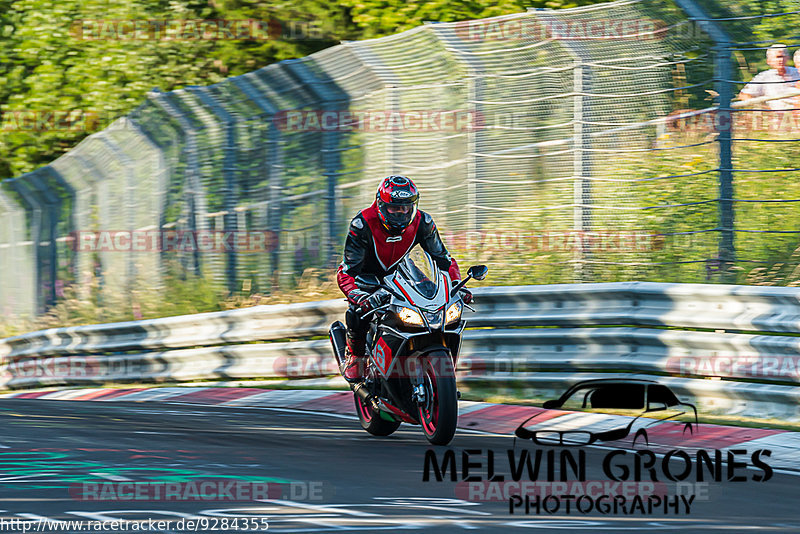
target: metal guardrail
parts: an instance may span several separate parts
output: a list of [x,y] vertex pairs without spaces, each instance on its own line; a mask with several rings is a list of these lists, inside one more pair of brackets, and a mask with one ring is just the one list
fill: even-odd
[[[800,289],[767,287],[624,282],[614,283],[481,288],[475,290],[477,313],[471,313],[458,368],[461,383],[552,394],[587,376],[655,376],[704,408],[715,411],[780,415],[785,418],[800,417],[796,383],[800,382],[800,337],[792,335],[800,333]],[[134,322],[51,329],[0,340],[0,385],[10,388],[95,384],[107,382],[164,382],[224,378],[311,378],[337,374],[326,337],[328,324],[342,317],[346,305],[342,299],[310,303],[269,306]]]
[[482,290],[479,312],[470,319],[470,326],[569,326],[614,325],[659,326],[747,331],[800,333],[800,289],[781,287],[749,286],[706,284],[668,284],[644,282],[620,282],[622,283],[573,284],[490,288]]
[[48,329],[0,340],[0,358],[11,361],[24,358],[78,354],[101,354],[118,352],[157,349],[167,350],[172,349],[258,341],[267,341],[325,335],[332,318],[341,316],[347,307],[344,301],[328,301],[286,305],[258,306],[221,312],[170,317],[150,320]]

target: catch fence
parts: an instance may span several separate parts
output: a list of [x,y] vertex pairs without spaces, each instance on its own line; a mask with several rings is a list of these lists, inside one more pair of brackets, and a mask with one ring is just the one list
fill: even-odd
[[720,121],[741,85],[733,73],[732,57],[741,65],[762,66],[764,50],[774,41],[762,22],[795,21],[797,12],[774,16],[773,6],[693,0],[623,0],[579,9],[542,10],[474,21],[430,24],[389,37],[341,44],[306,57],[282,62],[210,86],[151,93],[140,106],[43,168],[3,182],[0,198],[0,308],[5,315],[36,315],[55,303],[69,287],[79,296],[122,309],[135,309],[143,299],[159,299],[166,284],[189,273],[205,277],[219,292],[265,293],[292,288],[303,271],[335,267],[350,217],[373,200],[379,178],[396,172],[411,176],[421,189],[421,208],[432,213],[451,252],[463,262],[489,264],[495,284],[637,280],[789,283],[799,224],[790,184],[798,169],[787,160],[785,149],[799,132],[778,128],[731,135]]

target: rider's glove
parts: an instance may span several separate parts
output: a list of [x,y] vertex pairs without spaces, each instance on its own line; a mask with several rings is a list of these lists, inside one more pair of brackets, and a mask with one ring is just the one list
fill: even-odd
[[469,290],[465,288],[461,288],[459,291],[463,300],[465,304],[469,304],[472,303],[473,299],[473,295],[472,294]]
[[389,300],[390,295],[387,291],[380,289],[374,293],[371,294],[357,289],[352,291],[348,295],[349,301],[359,307],[362,313],[375,309],[379,307]]
[[357,306],[362,306],[367,302],[371,295],[370,293],[364,291],[359,289],[356,289],[349,292],[347,296],[349,301]]
[[362,310],[367,311],[373,310],[380,307],[387,302],[388,302],[391,296],[385,289],[379,289],[367,299],[366,303],[361,305]]

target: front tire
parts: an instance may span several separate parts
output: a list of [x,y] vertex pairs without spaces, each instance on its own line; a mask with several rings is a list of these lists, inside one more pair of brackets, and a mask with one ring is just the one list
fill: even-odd
[[400,425],[401,421],[390,421],[383,418],[380,414],[375,412],[372,407],[362,401],[360,396],[354,393],[355,406],[362,428],[372,435],[377,436],[387,436],[393,433]]
[[423,383],[426,397],[425,403],[417,405],[419,420],[428,441],[434,445],[447,445],[452,439],[456,430],[458,411],[456,382],[455,373],[449,353],[443,352],[438,352],[424,358],[423,369]]

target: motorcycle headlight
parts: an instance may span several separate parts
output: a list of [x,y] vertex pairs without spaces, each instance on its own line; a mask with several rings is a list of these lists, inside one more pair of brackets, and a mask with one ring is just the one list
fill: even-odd
[[399,319],[403,322],[410,325],[421,326],[423,325],[423,320],[420,314],[414,310],[404,307],[400,309],[398,315]]
[[424,314],[429,326],[432,328],[440,328],[442,323],[442,315],[441,311],[433,312],[427,312],[427,310]]
[[450,324],[459,320],[461,316],[462,312],[462,305],[460,301],[456,301],[447,309],[446,316],[446,324]]

